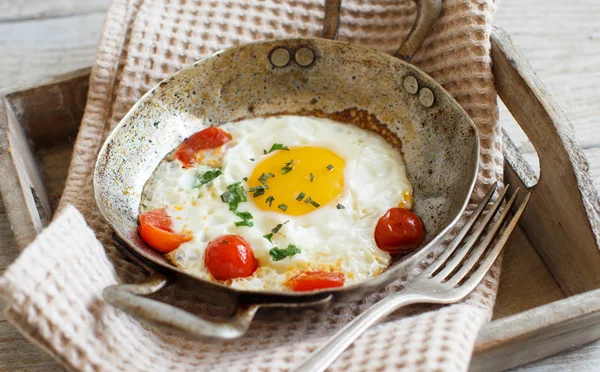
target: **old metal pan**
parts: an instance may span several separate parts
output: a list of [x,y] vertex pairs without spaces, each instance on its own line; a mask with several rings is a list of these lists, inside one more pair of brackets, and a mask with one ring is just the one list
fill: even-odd
[[[258,307],[272,306],[299,307],[320,305],[322,309],[342,302],[360,299],[403,276],[425,256],[425,252],[455,223],[464,209],[473,187],[478,167],[479,141],[475,127],[464,111],[450,95],[430,77],[407,62],[419,47],[441,10],[440,0],[416,1],[419,12],[413,28],[397,53],[403,60],[366,47],[320,38],[301,38],[270,40],[229,48],[208,57],[164,80],[138,101],[107,139],[98,156],[94,176],[94,193],[100,210],[114,231],[124,251],[154,273],[147,283],[108,287],[104,294],[107,301],[143,319],[197,337],[234,338],[244,333]],[[136,231],[139,206],[143,187],[163,157],[189,136],[207,126],[214,126],[251,117],[264,117],[283,113],[327,117],[378,132],[403,153],[409,178],[414,188],[414,210],[422,218],[427,234],[425,247],[407,259],[396,259],[387,271],[377,277],[349,287],[304,293],[293,293],[241,290],[193,277],[172,266],[158,253],[148,247],[140,240]],[[228,323],[211,323],[174,307],[141,296],[159,291],[168,282],[174,282],[205,300],[229,307],[234,315]],[[338,27],[340,0],[326,2],[326,22],[323,36],[334,37]]]

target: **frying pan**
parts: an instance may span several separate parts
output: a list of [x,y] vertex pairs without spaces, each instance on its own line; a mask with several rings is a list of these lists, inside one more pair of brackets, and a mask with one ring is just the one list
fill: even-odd
[[[145,283],[115,285],[105,289],[104,296],[108,302],[144,320],[196,338],[230,339],[244,334],[259,307],[316,308],[323,309],[346,302],[361,299],[403,276],[429,253],[430,249],[457,220],[465,208],[475,182],[479,158],[479,138],[473,123],[454,99],[430,77],[408,62],[420,46],[441,11],[441,0],[415,0],[418,12],[414,25],[395,57],[366,47],[335,41],[339,22],[340,0],[326,0],[323,38],[292,38],[263,41],[233,47],[216,53],[173,75],[160,83],[138,101],[109,136],[99,153],[94,173],[94,193],[99,209],[113,230],[119,248],[153,273]],[[150,248],[138,237],[137,230],[139,209],[143,187],[161,160],[187,137],[203,128],[254,117],[265,117],[279,114],[309,115],[330,118],[376,132],[402,152],[414,191],[414,211],[423,221],[426,233],[424,246],[409,258],[395,258],[387,271],[378,276],[351,286],[303,293],[244,290],[193,277],[168,263],[163,256]],[[232,315],[228,321],[217,323],[202,319],[174,306],[145,297],[172,283],[199,296],[203,300],[227,307]]]

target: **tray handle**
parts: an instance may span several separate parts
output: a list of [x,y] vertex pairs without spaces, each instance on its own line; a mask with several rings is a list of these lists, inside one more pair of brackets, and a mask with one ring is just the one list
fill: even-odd
[[164,327],[183,335],[197,339],[221,340],[232,339],[242,336],[248,329],[260,305],[252,305],[238,308],[228,322],[218,323],[205,320],[178,308],[161,302],[143,297],[157,292],[166,286],[169,279],[162,274],[154,272],[147,281],[140,284],[121,284],[109,286],[103,290],[103,297],[107,302],[136,317],[154,325]]
[[[407,62],[409,62],[421,46],[432,27],[441,14],[442,8],[441,0],[413,0],[417,7],[417,15],[415,20],[409,33],[395,54],[399,58]],[[341,0],[326,0],[325,5],[324,26],[322,32],[322,38],[335,39],[339,30],[340,16]]]
[[575,139],[573,126],[542,83],[526,60],[502,29],[494,27],[491,37],[491,51],[496,89],[501,99],[529,138],[539,155],[540,175],[538,183],[528,182],[528,168],[515,161],[520,155],[509,147],[505,148],[505,155],[508,165],[505,174],[506,181],[515,186],[524,187],[532,191],[530,206],[523,214],[520,224],[559,285],[568,296],[600,288],[600,204],[597,192],[588,173],[589,166],[586,158]]

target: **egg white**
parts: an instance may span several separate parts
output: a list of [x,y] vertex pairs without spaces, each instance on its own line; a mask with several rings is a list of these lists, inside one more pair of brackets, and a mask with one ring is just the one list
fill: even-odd
[[[257,118],[221,125],[222,129],[232,134],[232,141],[226,144],[217,157],[222,158],[221,167],[223,174],[211,183],[198,188],[192,188],[197,177],[212,168],[202,165],[187,169],[169,156],[162,161],[145,189],[142,204],[142,213],[157,208],[166,208],[173,221],[174,231],[186,231],[195,237],[166,256],[174,265],[191,274],[204,279],[215,280],[204,265],[204,251],[210,241],[226,234],[239,234],[249,243],[260,266],[253,276],[227,281],[233,287],[244,289],[286,291],[285,281],[306,269],[341,271],[346,277],[346,286],[377,275],[386,269],[390,262],[391,256],[377,247],[374,238],[374,229],[379,218],[390,208],[400,205],[411,208],[412,187],[407,177],[405,165],[400,152],[377,135],[352,125],[339,123],[328,119],[300,116],[280,116],[267,118]],[[241,181],[247,191],[246,183],[241,180],[251,175],[254,168],[264,157],[263,149],[269,149],[276,142],[289,147],[309,145],[326,148],[336,153],[346,161],[343,194],[336,200],[302,216],[291,216],[278,212],[261,210],[254,203],[249,193],[247,201],[238,205],[238,211],[249,211],[253,216],[254,227],[235,226],[234,221],[241,221],[220,198],[230,184]],[[275,246],[284,248],[292,243],[301,249],[301,254],[275,262],[268,253]],[[284,223],[283,227],[272,237],[272,243],[263,237],[275,226]],[[342,204],[346,209],[337,209],[336,204]]]

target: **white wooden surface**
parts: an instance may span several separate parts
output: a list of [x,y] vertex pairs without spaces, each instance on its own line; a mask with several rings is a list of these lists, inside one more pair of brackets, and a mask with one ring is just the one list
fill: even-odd
[[[496,22],[510,34],[576,127],[577,138],[589,159],[591,173],[596,185],[600,185],[600,126],[597,121],[600,113],[600,0],[578,0],[569,2],[562,0],[499,0]],[[92,63],[108,0],[0,0],[0,91],[42,78],[88,66]],[[61,368],[39,349],[27,341],[0,315],[0,370],[55,371]],[[578,350],[560,355],[517,369],[519,371],[571,371],[588,372],[600,370],[600,342]],[[0,274],[16,257],[16,251],[4,213],[0,205]],[[535,155],[525,136],[516,128],[506,109],[500,108],[501,122],[508,130],[516,144],[535,162]]]

